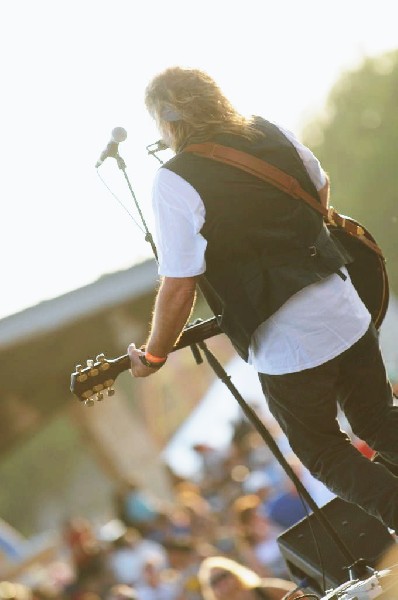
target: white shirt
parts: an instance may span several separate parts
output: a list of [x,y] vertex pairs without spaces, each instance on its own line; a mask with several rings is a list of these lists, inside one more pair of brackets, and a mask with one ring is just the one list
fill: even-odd
[[[346,281],[335,274],[321,281],[306,287],[294,295],[277,311],[257,328],[251,339],[248,362],[259,372],[276,375],[300,371],[317,366],[337,356],[350,347],[363,336],[369,326],[371,317],[358,295],[345,269]],[[153,187],[153,206],[155,218],[155,236],[159,259],[159,275],[171,277],[189,277],[202,274],[206,271],[205,254],[207,242],[200,232],[205,220],[205,207],[197,191],[185,180],[175,173],[163,168],[158,171]],[[278,126],[295,147],[316,188],[320,189],[326,184],[326,177],[319,162],[309,149],[301,144],[292,133]]]

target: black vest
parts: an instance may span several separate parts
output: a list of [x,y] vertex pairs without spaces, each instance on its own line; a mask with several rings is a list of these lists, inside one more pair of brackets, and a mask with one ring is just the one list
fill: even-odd
[[[206,273],[202,276],[200,286],[222,329],[228,336],[242,359],[247,360],[251,336],[257,327],[277,310],[293,295],[303,288],[336,272],[352,258],[331,238],[321,216],[302,201],[295,199],[271,185],[237,168],[189,153],[182,152],[163,165],[190,183],[200,195],[206,210],[205,223],[201,231],[207,242],[206,255]],[[213,141],[252,154],[269,162],[296,178],[304,189],[318,199],[318,194],[294,146],[276,126],[258,117],[255,124],[266,134],[254,142],[236,135],[222,134],[215,137]]]

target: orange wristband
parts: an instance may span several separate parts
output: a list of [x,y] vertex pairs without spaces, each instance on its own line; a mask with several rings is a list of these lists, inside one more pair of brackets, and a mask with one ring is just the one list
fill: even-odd
[[145,351],[145,357],[148,361],[152,363],[159,364],[163,363],[167,360],[167,356],[162,358],[163,357],[158,357],[151,354],[147,351]]

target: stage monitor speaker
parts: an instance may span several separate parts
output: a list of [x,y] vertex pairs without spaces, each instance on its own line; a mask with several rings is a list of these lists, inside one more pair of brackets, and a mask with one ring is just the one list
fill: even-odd
[[[350,579],[347,561],[338,546],[313,513],[290,528],[278,537],[278,545],[293,581],[298,585],[305,579],[309,584],[305,587],[316,593],[324,593],[324,583],[327,589],[335,588]],[[392,536],[384,525],[374,517],[370,516],[357,506],[344,501],[339,498],[334,498],[320,509],[333,527],[337,535],[344,543],[355,559],[365,559],[367,566],[374,568],[381,557],[394,542]]]

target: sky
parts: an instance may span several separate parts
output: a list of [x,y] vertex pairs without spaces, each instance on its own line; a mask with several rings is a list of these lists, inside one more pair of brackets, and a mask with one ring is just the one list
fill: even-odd
[[160,138],[143,104],[144,89],[152,77],[168,66],[178,65],[203,69],[216,79],[235,106],[244,114],[260,114],[294,131],[300,137],[303,126],[321,112],[328,93],[342,71],[356,68],[365,57],[398,48],[394,0],[283,0],[273,2],[266,0],[202,0],[198,3],[176,0],[139,2],[134,0],[16,0],[0,3],[0,49],[1,61],[0,144],[2,229],[0,239],[2,286],[0,298],[0,318],[91,283],[103,274],[125,269],[151,256],[151,249],[126,209],[136,215],[132,197],[115,160],[109,157],[97,171],[94,166],[115,127],[125,127],[129,137],[119,146],[131,185],[151,230],[153,225],[150,200],[152,180],[159,165],[145,148]]

